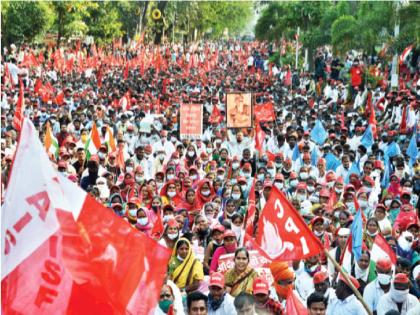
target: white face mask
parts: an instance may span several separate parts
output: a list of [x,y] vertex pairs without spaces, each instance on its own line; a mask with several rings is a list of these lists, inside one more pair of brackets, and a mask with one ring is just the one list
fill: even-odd
[[314,190],[315,192],[315,187],[313,186],[307,186],[307,190],[312,193]]
[[133,171],[133,167],[128,166],[127,168],[126,166],[126,173],[131,173]]
[[376,236],[378,233],[378,231],[377,231],[373,233],[372,233],[367,230],[366,229],[366,234],[372,237]]
[[174,215],[164,215],[164,222],[168,222],[169,220],[174,218]]
[[173,198],[176,194],[176,192],[172,191],[171,192],[167,192],[167,195],[171,198]]
[[184,258],[183,258],[178,255],[177,254],[178,261],[179,259],[182,263],[184,260]]
[[211,154],[213,149],[211,148],[207,148],[206,150],[208,154]]
[[239,168],[240,164],[236,162],[234,163],[232,163],[232,169],[236,170],[237,169]]
[[175,159],[173,160],[175,164],[179,164],[179,159]]
[[217,177],[218,179],[223,181],[224,179],[224,175],[217,175]]
[[283,189],[283,183],[279,182],[275,182],[274,184],[279,190]]
[[334,181],[329,182],[327,184],[327,186],[330,190],[334,185]]
[[264,181],[265,177],[265,174],[258,174],[258,180],[263,181]]
[[301,172],[300,174],[300,178],[303,180],[304,180],[308,179],[309,175],[309,174],[305,172]]
[[359,201],[359,206],[362,208],[366,208],[368,206],[368,202],[365,200],[359,200],[358,203]]
[[175,175],[174,177],[174,174],[168,174],[167,177],[168,180],[170,180],[174,179]]
[[337,194],[341,194],[343,190],[344,189],[340,189],[336,188],[335,191]]
[[190,175],[190,177],[192,180],[196,180],[198,176],[196,175],[198,174],[193,174],[195,175]]
[[149,220],[145,217],[143,218],[139,218],[137,219],[137,223],[143,226],[147,225],[148,221]]
[[389,285],[391,281],[392,276],[388,274],[378,273],[377,276],[378,282],[382,285]]
[[315,230],[314,233],[316,236],[321,236],[325,233],[322,231],[320,232]]
[[241,188],[243,192],[247,191],[247,185],[240,185]]
[[187,154],[189,157],[193,157],[195,153],[193,152],[195,151],[188,151]]
[[298,180],[294,179],[289,182],[289,183],[291,187],[295,188],[297,186],[298,182]]
[[171,233],[167,234],[167,237],[171,240],[173,240],[177,238],[178,237],[178,233]]
[[350,209],[354,208],[354,202],[347,202],[345,203],[348,209]]
[[231,195],[232,199],[236,200],[240,199],[241,194],[237,193],[234,193]]
[[174,143],[177,141],[176,137],[171,137],[171,142]]
[[244,177],[249,178],[251,177],[251,173],[247,172],[245,172],[243,173]]
[[241,226],[237,226],[233,224],[232,225],[231,230],[232,228],[232,230],[235,234],[238,240],[240,238],[242,229]]
[[306,195],[304,194],[297,194],[296,196],[298,200],[302,202],[303,201],[306,199]]
[[409,242],[405,237],[404,232],[403,233],[398,239],[398,244],[404,252],[405,251],[409,251],[412,247],[413,242]]
[[389,207],[391,204],[392,200],[388,199],[387,201],[386,199],[384,203],[386,207]]
[[207,197],[208,196],[210,195],[210,191],[208,190],[204,191],[201,191],[201,193],[202,195]]
[[391,285],[390,291],[390,295],[392,300],[397,303],[402,303],[407,300],[407,297],[409,293],[409,289],[403,290],[397,290],[392,286]]
[[158,156],[159,160],[163,161],[165,157],[163,154],[159,154]]
[[137,183],[139,183],[143,181],[143,176],[135,176],[135,179]]
[[312,195],[311,197],[310,195],[309,201],[310,199],[311,203],[318,203],[319,201],[319,197],[316,195]]
[[98,158],[101,159],[105,159],[105,154],[102,152],[98,152]]
[[137,210],[138,209],[132,209],[128,211],[130,216],[132,217],[136,216]]
[[267,170],[270,176],[270,177],[274,177],[275,175],[276,174],[274,169],[269,169]]

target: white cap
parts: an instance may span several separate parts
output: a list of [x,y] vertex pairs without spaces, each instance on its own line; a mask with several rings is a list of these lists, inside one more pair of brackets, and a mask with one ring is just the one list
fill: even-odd
[[340,228],[338,231],[338,236],[349,236],[350,234],[350,229],[348,228]]

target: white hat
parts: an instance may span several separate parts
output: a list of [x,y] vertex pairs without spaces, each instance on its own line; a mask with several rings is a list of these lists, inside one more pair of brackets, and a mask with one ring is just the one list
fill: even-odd
[[349,236],[350,234],[350,229],[348,228],[340,228],[338,231],[338,236]]

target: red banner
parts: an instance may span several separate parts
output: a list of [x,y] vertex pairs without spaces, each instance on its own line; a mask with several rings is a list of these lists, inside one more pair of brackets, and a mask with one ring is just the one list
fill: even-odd
[[201,137],[203,129],[202,120],[203,122],[203,108],[201,104],[182,104],[180,108],[180,135],[181,139],[187,138],[191,139],[195,139]]
[[255,117],[256,121],[274,121],[275,119],[274,108],[273,104],[274,103],[268,102],[261,105],[255,105],[254,108]]

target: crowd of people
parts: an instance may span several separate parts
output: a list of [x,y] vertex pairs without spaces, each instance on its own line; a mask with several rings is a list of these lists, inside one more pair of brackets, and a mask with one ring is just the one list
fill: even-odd
[[[351,52],[343,59],[336,57],[326,48],[315,53],[315,72],[300,72],[287,65],[278,65],[270,59],[278,47],[270,43],[230,41],[226,42],[200,42],[190,46],[180,45],[153,46],[136,43],[99,48],[78,43],[58,49],[51,47],[10,46],[3,50],[1,66],[2,74],[1,115],[2,193],[4,197],[19,135],[13,122],[20,91],[24,91],[24,115],[32,121],[44,143],[51,131],[57,142],[57,150],[48,152],[59,173],[79,185],[133,227],[173,251],[155,314],[286,314],[291,295],[312,314],[368,314],[351,287],[356,288],[373,314],[420,314],[420,259],[419,224],[420,162],[418,158],[418,131],[420,92],[419,59],[415,51],[400,66],[400,80],[395,88],[391,88],[391,73],[387,60]],[[342,260],[354,217],[359,209],[364,213],[363,252],[358,260],[353,257],[348,273],[352,286],[324,254],[293,262],[273,262],[266,265],[272,278],[263,276],[251,262],[252,249],[246,241],[257,233],[258,217],[268,200],[273,187],[281,190],[336,261]],[[272,103],[274,119],[255,121],[255,126],[243,129],[226,128],[226,95],[229,91],[254,93],[254,111],[263,104]],[[181,137],[179,109],[188,103],[203,104],[203,131],[201,137]],[[387,255],[374,262],[371,258],[372,247],[378,234],[383,236],[397,256],[396,264]],[[97,128],[101,144],[93,155],[90,149],[93,128]],[[255,219],[248,225],[248,210],[255,199]],[[230,256],[231,268],[221,271],[220,266]],[[263,133],[262,143],[256,140],[259,127]]]

